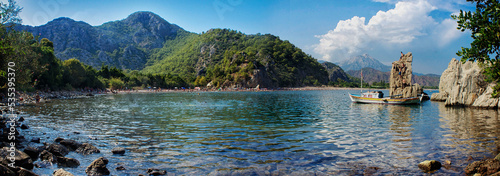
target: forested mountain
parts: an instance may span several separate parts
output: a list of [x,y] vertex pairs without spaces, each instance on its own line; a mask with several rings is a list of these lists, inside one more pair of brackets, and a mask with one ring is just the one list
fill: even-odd
[[187,33],[171,41],[166,42],[163,48],[156,51],[152,54],[151,61],[143,71],[146,73],[174,73],[178,74],[185,80],[194,81],[196,85],[205,85],[211,82],[211,85],[217,87],[221,86],[228,87],[232,86],[239,87],[255,87],[259,85],[262,87],[290,87],[310,85],[323,85],[328,83],[328,76],[325,68],[314,59],[292,44],[288,41],[284,41],[273,35],[247,35],[233,30],[225,29],[211,29],[205,33],[198,35]]
[[24,30],[48,39],[54,43],[54,53],[59,59],[64,60],[75,58],[95,68],[101,68],[102,64],[122,69],[139,70],[141,74],[148,74],[152,78],[155,74],[162,75],[155,79],[163,80],[161,85],[186,85],[222,87],[255,87],[259,85],[263,87],[290,87],[328,84],[329,80],[327,70],[313,58],[289,42],[269,34],[263,35],[247,35],[240,32],[228,29],[212,29],[201,34],[197,34],[186,31],[175,24],[171,24],[154,13],[148,12],[137,12],[132,14],[125,19],[106,23],[99,26],[92,26],[84,22],[73,20],[69,18],[59,18],[41,26],[17,26],[16,30]]
[[103,64],[117,67],[123,69],[142,69],[149,58],[149,55],[152,49],[162,47],[165,41],[175,38],[179,32],[185,32],[183,29],[176,25],[169,23],[154,13],[148,12],[137,12],[132,14],[125,19],[106,23],[100,26],[92,26],[84,22],[78,21],[68,18],[58,18],[44,25],[35,27],[18,25],[16,30],[24,30],[40,36],[40,38],[46,38],[54,43],[54,50],[57,57],[62,60],[66,60],[72,58],[76,58],[84,63],[95,67],[99,67]]

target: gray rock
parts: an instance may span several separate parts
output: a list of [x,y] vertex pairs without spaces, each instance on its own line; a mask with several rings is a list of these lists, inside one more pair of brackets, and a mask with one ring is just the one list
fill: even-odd
[[77,150],[76,148],[76,152],[81,154],[86,155],[97,153],[100,153],[100,150],[96,147],[88,143],[83,143]]
[[69,172],[64,170],[65,169],[60,168],[62,169],[55,170],[57,171],[54,171],[53,176],[75,176]]
[[468,106],[484,108],[498,108],[500,103],[499,98],[490,98],[493,91],[492,87],[496,84],[490,84],[485,81],[485,77],[482,69],[477,62],[468,61],[464,63],[455,59],[452,59],[449,64],[447,69],[443,73],[440,80],[439,89],[439,93],[435,93],[431,96],[431,100],[436,101],[445,101],[445,106]]
[[86,169],[85,171],[87,175],[96,176],[105,175],[109,175],[110,173],[110,172],[106,167],[109,161],[105,158],[104,157],[100,157],[92,162]]
[[441,167],[442,166],[440,162],[435,160],[428,160],[424,161],[418,164],[418,167],[425,172],[429,172],[437,170],[439,170]]

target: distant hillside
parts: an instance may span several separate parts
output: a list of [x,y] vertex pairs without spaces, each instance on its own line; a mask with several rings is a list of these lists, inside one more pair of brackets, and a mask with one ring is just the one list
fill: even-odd
[[101,64],[109,65],[124,69],[133,69],[138,70],[142,69],[149,58],[149,54],[152,49],[163,47],[163,43],[168,40],[175,38],[179,32],[186,32],[177,25],[168,23],[167,21],[155,14],[150,12],[137,12],[132,14],[123,20],[109,22],[99,26],[92,26],[84,22],[78,21],[68,18],[58,18],[44,25],[35,27],[29,26],[18,25],[16,29],[30,32],[43,38],[47,38],[54,43],[54,48],[56,56],[63,61],[72,58],[76,58],[85,63],[95,67],[100,68]]
[[[372,68],[363,68],[363,81],[371,83],[376,82],[384,81],[387,83],[389,82],[390,72],[383,72],[376,70]],[[440,77],[441,76],[432,74],[422,75],[418,75],[414,74],[412,77],[412,83],[417,83],[422,86],[439,86]],[[360,78],[360,70],[350,70],[346,73],[353,77]]]
[[329,81],[333,82],[337,82],[339,78],[340,79],[345,81],[349,81],[350,80],[348,76],[344,71],[344,70],[337,65],[333,63],[324,61],[319,61],[323,67],[325,67],[328,74]]
[[338,64],[342,69],[347,71],[352,70],[359,70],[363,68],[371,68],[382,71],[382,72],[386,72],[390,71],[391,67],[387,65],[382,64],[381,62],[367,54],[363,54],[363,55],[356,56],[346,60],[339,62]]
[[204,86],[208,84],[217,87],[255,87],[258,85],[261,87],[293,87],[313,85],[323,85],[328,83],[328,76],[325,68],[314,59],[292,44],[288,41],[284,41],[275,36],[269,34],[265,35],[247,35],[233,30],[225,29],[213,29],[200,35],[189,35],[181,36],[171,41],[166,42],[164,47],[152,53],[151,60],[143,71],[146,73],[156,73],[175,74],[181,76],[184,80],[193,81],[199,85]]

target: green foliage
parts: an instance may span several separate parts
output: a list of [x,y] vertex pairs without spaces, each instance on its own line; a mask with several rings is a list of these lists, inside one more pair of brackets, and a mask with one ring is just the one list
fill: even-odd
[[113,90],[119,89],[123,89],[125,85],[124,81],[123,81],[119,78],[111,78],[109,81],[109,88]]
[[472,2],[476,3],[476,12],[467,11],[467,12],[461,10],[459,15],[451,15],[458,22],[458,28],[462,31],[471,30],[471,36],[474,40],[471,44],[471,48],[463,48],[456,54],[461,57],[462,63],[468,60],[472,61],[485,62],[489,65],[485,68],[485,74],[488,78],[487,80],[491,82],[495,82],[498,84],[494,88],[494,97],[498,97],[500,94],[500,75],[499,73],[500,69],[499,65],[500,43],[500,3],[496,0],[475,0]]
[[144,70],[146,74],[159,73],[177,75],[190,84],[201,87],[200,80],[203,76],[207,82],[213,82],[213,85],[217,87],[223,86],[222,83],[228,82],[233,85],[236,84],[245,87],[245,82],[251,78],[255,69],[265,70],[265,74],[269,75],[275,87],[287,87],[309,85],[319,85],[326,84],[327,76],[326,70],[313,58],[302,51],[287,41],[282,41],[278,37],[270,35],[246,35],[237,31],[226,29],[212,29],[207,32],[200,35],[190,34],[182,35],[172,41],[168,41],[163,48],[155,51],[152,55],[152,60]]

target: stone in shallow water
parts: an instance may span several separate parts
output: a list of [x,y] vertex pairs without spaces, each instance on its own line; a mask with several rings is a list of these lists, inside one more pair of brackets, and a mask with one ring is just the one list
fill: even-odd
[[99,175],[109,175],[110,173],[110,172],[106,167],[107,163],[108,165],[109,160],[103,157],[100,157],[92,162],[86,169],[85,171],[87,174],[88,175],[98,176]]
[[75,176],[69,172],[64,170],[65,169],[60,168],[62,169],[55,170],[57,171],[54,171],[53,176]]
[[121,155],[125,154],[125,149],[121,147],[116,148],[112,149],[112,153],[114,154],[118,154]]
[[441,163],[439,161],[433,160],[427,160],[425,161],[424,161],[418,164],[418,167],[421,169],[425,172],[429,172],[433,171],[438,170],[441,168]]

